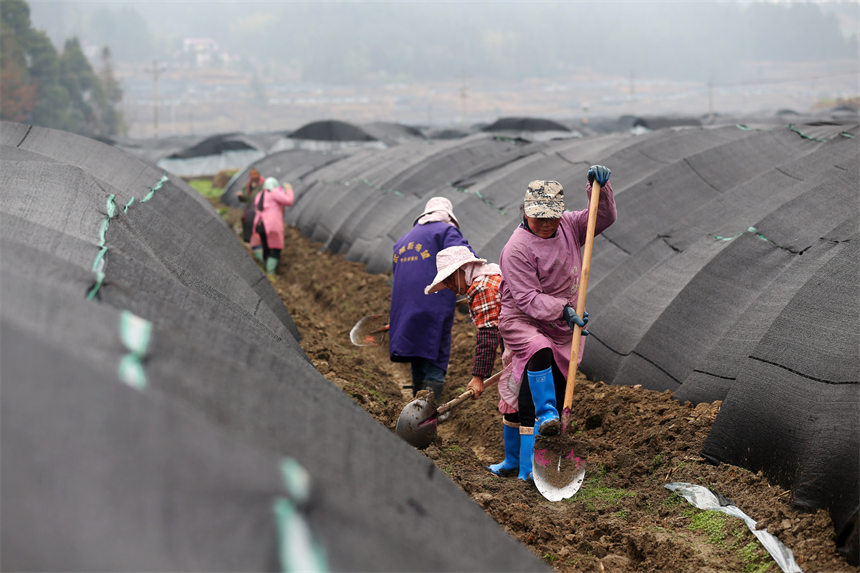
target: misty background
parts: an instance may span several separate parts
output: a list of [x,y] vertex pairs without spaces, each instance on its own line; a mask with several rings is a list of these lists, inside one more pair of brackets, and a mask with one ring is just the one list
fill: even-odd
[[32,0],[30,4],[33,27],[45,31],[56,46],[74,35],[93,59],[105,45],[110,48],[124,93],[123,109],[132,135],[177,133],[296,128],[308,121],[326,118],[430,124],[487,122],[504,115],[533,115],[562,119],[621,113],[731,113],[832,104],[858,95],[858,2],[801,3],[739,2],[232,2],[224,1],[94,2]]

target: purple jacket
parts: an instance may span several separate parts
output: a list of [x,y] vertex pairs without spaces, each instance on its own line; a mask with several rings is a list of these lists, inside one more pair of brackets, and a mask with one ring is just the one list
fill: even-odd
[[456,226],[443,222],[432,222],[423,225],[417,224],[396,242],[393,249],[393,283],[389,324],[389,350],[391,360],[397,362],[409,361],[413,358],[424,358],[446,371],[450,357],[451,331],[456,303],[456,296],[449,288],[430,295],[424,295],[424,288],[431,284],[436,274],[436,254],[444,248],[459,245],[471,248]]

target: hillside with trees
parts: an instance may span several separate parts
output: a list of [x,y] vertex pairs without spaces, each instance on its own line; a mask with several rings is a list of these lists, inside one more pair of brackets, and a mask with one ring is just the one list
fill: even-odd
[[92,137],[108,137],[126,133],[125,120],[118,109],[123,93],[118,81],[114,77],[110,48],[106,46],[101,50],[99,71],[94,70],[84,53],[78,39],[74,37],[65,40],[62,51],[58,52],[45,32],[34,29],[30,19],[30,7],[25,0],[2,0],[0,48],[0,119],[65,130]]

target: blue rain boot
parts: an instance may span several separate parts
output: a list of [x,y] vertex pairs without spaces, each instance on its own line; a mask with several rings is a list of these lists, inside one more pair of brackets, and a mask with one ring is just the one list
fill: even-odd
[[521,443],[519,429],[519,425],[513,425],[504,419],[503,434],[504,442],[505,458],[502,462],[488,466],[488,468],[493,474],[500,475],[507,474],[518,469],[520,460],[520,447]]
[[532,472],[533,456],[535,439],[533,427],[525,427],[521,426],[519,430],[520,436],[520,446],[519,457],[520,458],[518,479],[526,481],[532,480]]
[[554,436],[560,434],[560,420],[556,404],[555,387],[551,367],[541,371],[527,371],[529,386],[535,406],[536,421],[535,428],[541,436]]

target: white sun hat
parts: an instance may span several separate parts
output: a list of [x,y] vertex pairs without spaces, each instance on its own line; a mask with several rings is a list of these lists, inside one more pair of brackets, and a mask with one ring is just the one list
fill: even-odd
[[423,211],[413,222],[413,226],[424,216],[439,212],[444,213],[447,215],[457,228],[460,228],[460,224],[453,212],[453,206],[450,200],[444,197],[436,196],[438,197],[433,197],[428,200]]
[[464,265],[468,263],[487,263],[486,259],[477,258],[468,247],[462,246],[452,246],[438,252],[436,258],[437,273],[431,284],[425,288],[425,294],[431,294],[447,288],[441,283],[447,278]]

